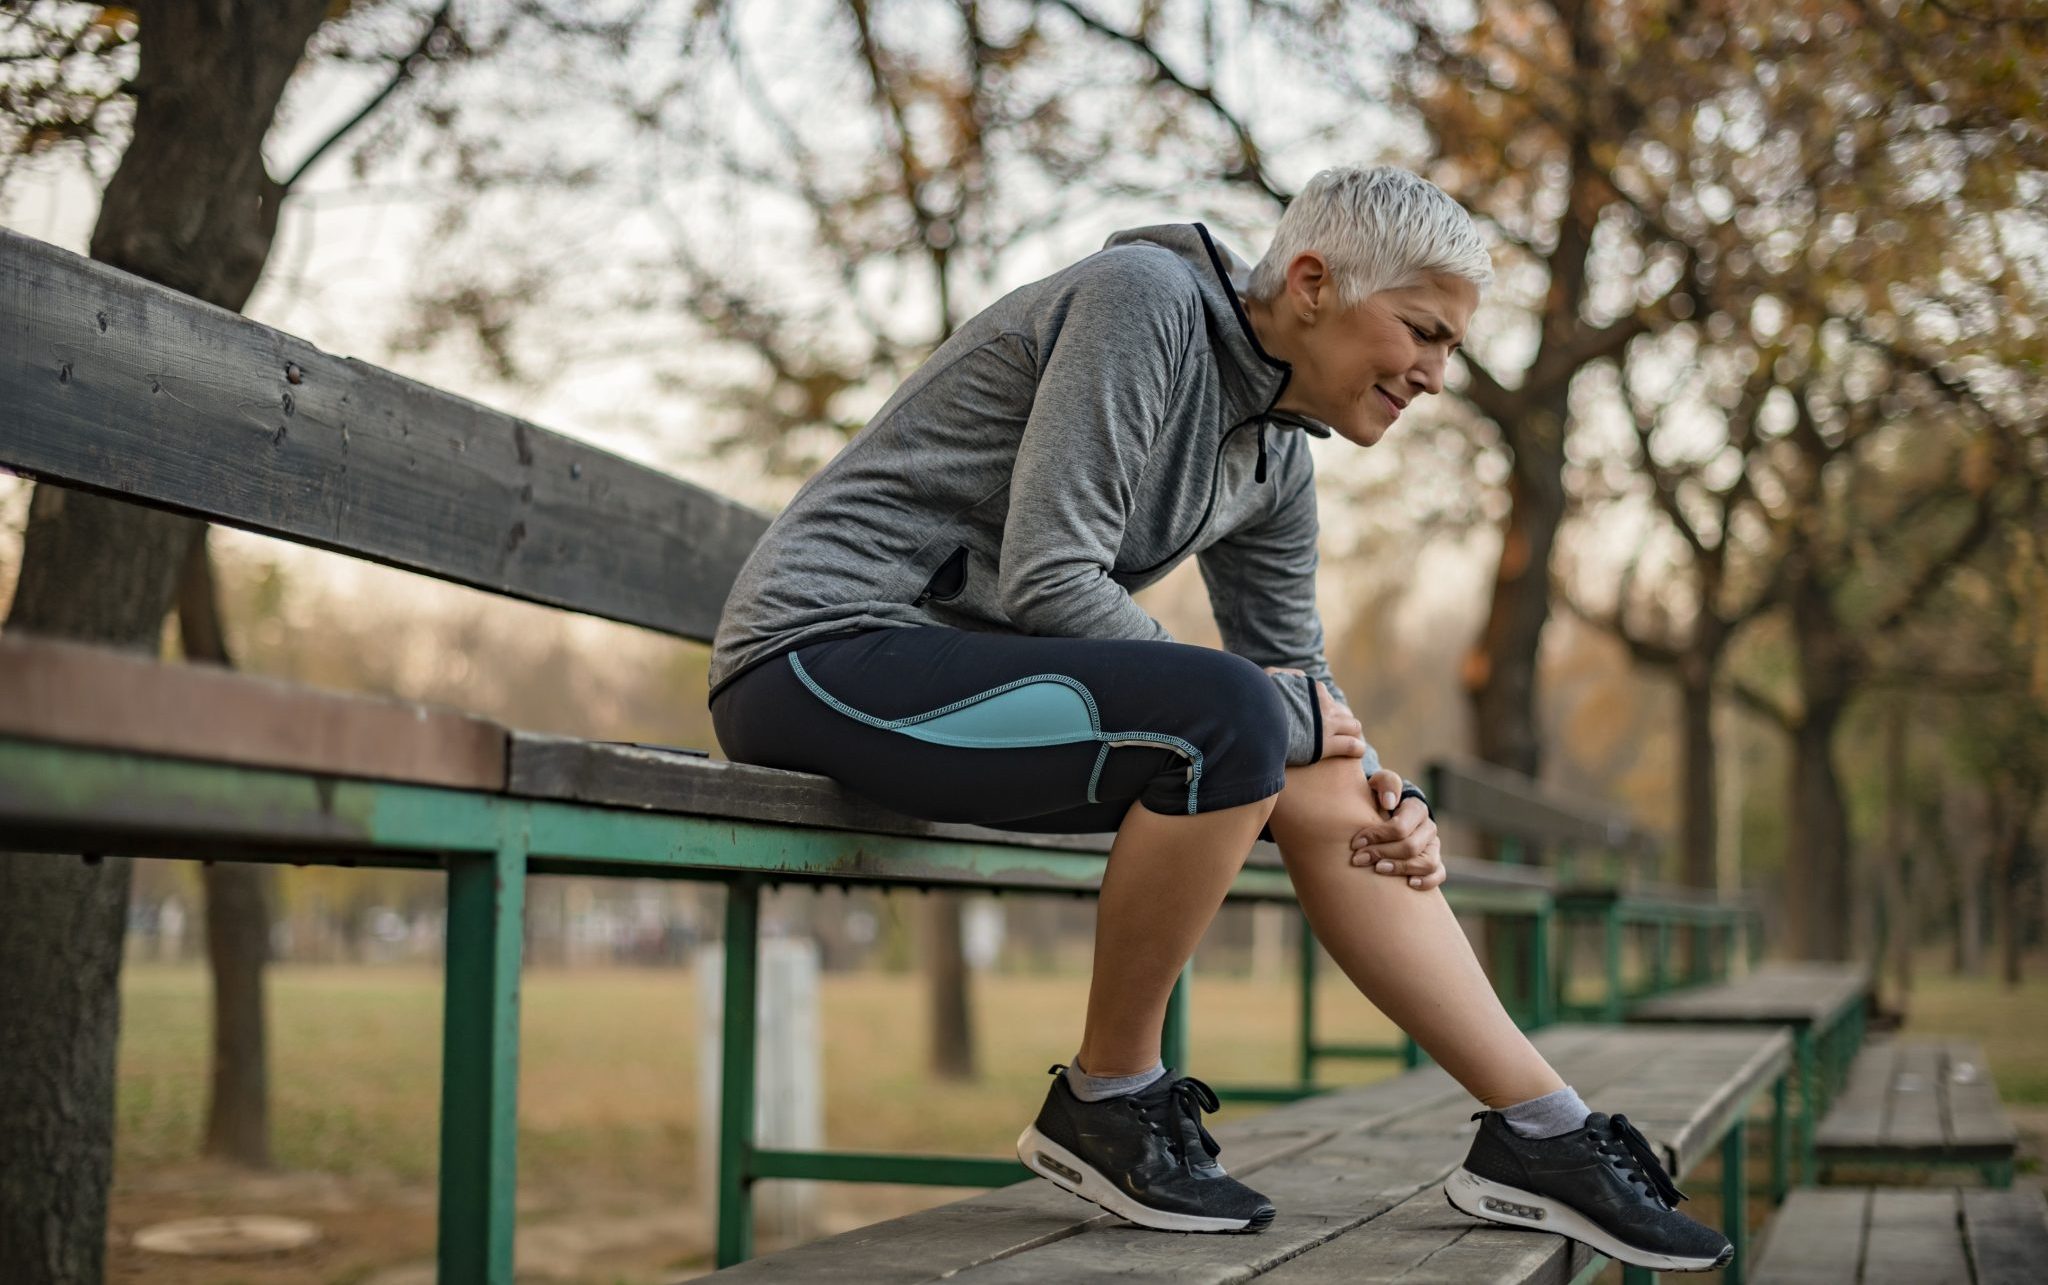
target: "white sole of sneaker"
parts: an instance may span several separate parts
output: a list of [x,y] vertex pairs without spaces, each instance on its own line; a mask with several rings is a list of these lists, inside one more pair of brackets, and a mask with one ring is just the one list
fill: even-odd
[[1037,1131],[1035,1126],[1027,1126],[1017,1141],[1017,1154],[1026,1167],[1062,1188],[1132,1222],[1151,1229],[1190,1232],[1243,1232],[1252,1220],[1172,1213],[1149,1208],[1136,1202],[1089,1165]]
[[1446,1180],[1443,1190],[1450,1203],[1465,1214],[1502,1224],[1552,1232],[1584,1243],[1612,1260],[1657,1271],[1682,1272],[1711,1270],[1724,1264],[1730,1254],[1712,1260],[1659,1254],[1624,1244],[1572,1208],[1545,1197],[1480,1177],[1461,1167]]

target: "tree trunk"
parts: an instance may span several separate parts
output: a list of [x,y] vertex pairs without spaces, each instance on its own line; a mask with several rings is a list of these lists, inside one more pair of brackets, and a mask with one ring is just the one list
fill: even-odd
[[1478,645],[1467,657],[1464,681],[1474,718],[1474,743],[1479,757],[1536,779],[1541,773],[1541,749],[1535,710],[1536,671],[1541,633],[1550,613],[1550,559],[1564,508],[1560,443],[1565,424],[1561,412],[1544,406],[1531,411],[1532,425],[1517,436],[1510,487],[1511,507],[1496,573],[1489,617]]
[[[1718,889],[1718,779],[1713,720],[1714,702],[1711,682],[1715,661],[1690,651],[1681,661],[1681,750],[1680,769],[1681,809],[1680,880],[1689,887],[1711,890]],[[1689,973],[1702,979],[1712,973],[1712,936],[1695,925],[1686,928]]]
[[1887,711],[1885,730],[1886,834],[1881,859],[1885,862],[1883,879],[1886,901],[1886,946],[1899,1008],[1904,1011],[1912,989],[1914,956],[1918,938],[1918,918],[1915,899],[1911,893],[1915,863],[1911,841],[1907,771],[1907,707],[1904,697],[1894,699]]
[[977,1075],[972,1032],[969,983],[961,923],[961,900],[957,893],[934,891],[926,896],[925,956],[929,991],[930,1069],[936,1077],[952,1080],[971,1080]]
[[[115,1055],[119,1018],[119,969],[130,882],[129,863],[7,853],[0,857],[0,978],[0,1039],[9,1054],[0,1060],[0,1277],[13,1285],[100,1280],[104,1273],[107,1189],[111,1181]],[[136,4],[142,32],[132,139],[106,189],[91,242],[92,257],[236,311],[244,304],[268,255],[276,221],[277,187],[264,170],[260,149],[286,82],[328,7],[328,0],[162,0]],[[153,652],[198,522],[41,485],[34,495],[8,628]]]
[[[213,987],[213,1038],[209,1104],[202,1151],[207,1155],[258,1169],[271,1167],[267,1080],[267,1032],[265,1010],[265,969],[270,951],[272,869],[252,862],[207,863],[203,868],[207,951]],[[188,662],[231,666],[205,533],[191,543],[177,592],[177,611],[183,652]]]
[[1832,756],[1833,737],[1842,712],[1839,704],[1811,705],[1794,733],[1789,836],[1785,874],[1791,958],[1836,961],[1848,959],[1851,894],[1847,859],[1848,840],[1845,809]]

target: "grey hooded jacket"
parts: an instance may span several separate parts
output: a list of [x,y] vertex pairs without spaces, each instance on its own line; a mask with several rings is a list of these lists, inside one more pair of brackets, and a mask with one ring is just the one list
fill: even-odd
[[[816,640],[878,628],[929,625],[1038,635],[1172,641],[1171,634],[1130,597],[1195,554],[1226,649],[1262,665],[1299,668],[1307,675],[1273,674],[1290,716],[1289,765],[1320,758],[1322,724],[1312,680],[1345,699],[1329,673],[1315,595],[1318,529],[1312,458],[1304,435],[1331,436],[1328,425],[1274,409],[1292,368],[1261,350],[1239,300],[1249,269],[1197,223],[1138,228],[1113,234],[1100,251],[1001,298],[950,336],[835,458],[805,483],[744,561],[716,632],[709,675],[712,695],[749,667]],[[1378,756],[1368,744],[1363,772],[1378,771]]]

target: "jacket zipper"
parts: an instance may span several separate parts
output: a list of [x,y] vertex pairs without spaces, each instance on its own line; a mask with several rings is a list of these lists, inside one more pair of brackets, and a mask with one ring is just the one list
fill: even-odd
[[1184,551],[1206,530],[1220,484],[1222,472],[1221,461],[1231,436],[1244,427],[1254,423],[1259,425],[1260,456],[1257,473],[1259,481],[1265,481],[1264,412],[1232,426],[1223,436],[1217,449],[1216,462],[1212,472],[1212,483],[1207,504],[1194,532],[1166,558],[1147,567],[1121,573],[1127,576],[1144,575],[1179,559]]

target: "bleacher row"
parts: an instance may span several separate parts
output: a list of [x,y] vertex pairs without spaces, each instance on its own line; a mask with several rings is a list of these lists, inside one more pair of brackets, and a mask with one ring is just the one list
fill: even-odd
[[[1469,1139],[1471,1099],[1413,1047],[1330,1046],[1315,1041],[1308,938],[1297,1081],[1238,1091],[1282,1105],[1225,1129],[1226,1159],[1280,1202],[1280,1220],[1258,1236],[1194,1237],[1137,1231],[1025,1174],[1013,1159],[767,1151],[752,1138],[759,893],[775,880],[1092,894],[1111,836],[1030,834],[925,822],[880,810],[824,778],[716,761],[704,753],[528,735],[461,713],[184,666],[69,643],[0,638],[0,839],[10,850],[435,868],[449,878],[440,1183],[440,1280],[511,1282],[522,907],[532,874],[711,879],[727,888],[717,1206],[719,1262],[740,1277],[870,1280],[987,1279],[1578,1281],[1603,1264],[1563,1239],[1482,1224],[1451,1209],[1437,1189]],[[704,641],[766,517],[713,493],[349,359],[60,250],[0,230],[0,467],[420,572],[437,578]],[[1756,958],[1755,906],[1641,879],[1642,835],[1482,765],[1447,765],[1431,777],[1437,809],[1545,854],[1546,863],[1449,860],[1451,905],[1491,923],[1489,966],[1511,1009],[1582,1094],[1656,1138],[1675,1177],[1717,1154],[1736,1256],[1728,1280],[1775,1271],[1777,1235],[1752,1274],[1745,1229],[1751,1118],[1768,1101],[1773,1228],[1797,1218],[1874,1237],[1890,1194],[1805,1212],[1806,1184],[1867,1152],[1885,1163],[1963,1161],[1994,1181],[2011,1179],[2010,1126],[1999,1158],[1994,1095],[1969,1049],[1949,1047],[1937,1121],[1894,1103],[1927,1057],[1902,1051],[1882,1073],[1860,1058],[1869,976],[1838,967],[1735,972],[1738,957]],[[787,1177],[993,1186],[984,1196],[750,1261],[752,1183]],[[1956,1196],[1958,1251],[1979,1280],[2003,1262],[2040,1262],[2038,1207]],[[1407,1069],[1372,1087],[1319,1093],[1319,1060],[1393,1055]],[[1260,844],[1231,892],[1238,899],[1292,900],[1276,851]],[[1603,961],[1595,999],[1582,999],[1570,967],[1589,928]],[[1189,1002],[1179,987],[1165,1034],[1169,1062],[1188,1068]]]

